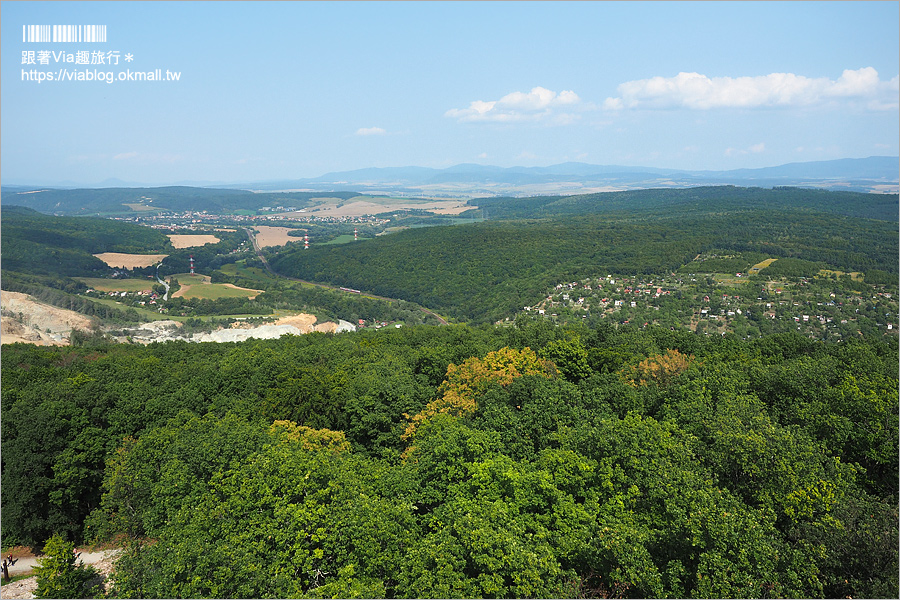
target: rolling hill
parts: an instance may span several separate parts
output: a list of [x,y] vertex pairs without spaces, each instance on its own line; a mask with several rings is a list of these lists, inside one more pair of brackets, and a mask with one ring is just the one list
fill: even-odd
[[419,303],[463,321],[482,322],[499,319],[534,299],[553,281],[575,280],[600,273],[668,273],[691,261],[699,253],[713,249],[762,252],[772,256],[821,261],[837,269],[849,271],[877,270],[896,274],[898,249],[897,197],[801,190],[764,190],[725,187],[698,190],[629,192],[561,198],[496,199],[487,203],[492,221],[477,224],[409,230],[357,244],[288,251],[269,259],[275,269],[285,275],[359,289]]
[[172,247],[167,237],[161,232],[134,224],[99,218],[81,217],[56,217],[43,214],[31,209],[18,206],[4,206],[2,210],[2,266],[4,273],[17,272],[32,275],[75,276],[97,276],[111,272],[110,267],[92,255],[107,252],[137,253],[146,254],[171,251]]

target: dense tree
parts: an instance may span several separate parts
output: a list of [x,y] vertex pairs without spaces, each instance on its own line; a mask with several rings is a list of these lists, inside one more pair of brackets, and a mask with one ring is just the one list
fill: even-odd
[[506,327],[413,327],[335,335],[316,334],[232,344],[101,345],[79,349],[4,345],[2,366],[4,542],[42,546],[55,532],[79,542],[124,534],[126,551],[118,563],[113,593],[129,597],[576,597],[744,597],[897,596],[897,346],[895,340],[826,344],[793,334],[746,341],[731,336],[710,338],[659,328],[559,327],[523,320]]

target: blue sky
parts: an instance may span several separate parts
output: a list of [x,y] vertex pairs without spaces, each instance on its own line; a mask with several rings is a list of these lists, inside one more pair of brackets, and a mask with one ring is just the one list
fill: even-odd
[[[687,169],[752,168],[794,162],[898,154],[900,19],[899,2],[398,2],[248,2],[2,2],[0,113],[0,175],[4,184],[98,183],[110,178],[155,185],[186,181],[241,182],[311,177],[339,170],[411,165],[441,168],[467,162],[505,166],[543,166],[567,161]],[[23,25],[106,25],[106,43],[23,42]],[[62,53],[118,53],[118,65],[65,63]],[[156,73],[178,73],[178,81],[128,81],[128,72]],[[36,81],[40,74],[64,77],[63,81]],[[112,73],[114,82],[97,81],[96,73]],[[88,73],[93,81],[68,80]]]

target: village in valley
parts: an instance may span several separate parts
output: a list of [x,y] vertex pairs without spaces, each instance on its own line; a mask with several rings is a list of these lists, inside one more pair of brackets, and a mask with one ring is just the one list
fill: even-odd
[[656,325],[689,329],[703,335],[722,335],[733,333],[742,338],[751,339],[772,333],[798,331],[811,338],[833,341],[862,337],[898,336],[898,298],[890,286],[872,285],[851,276],[826,273],[813,277],[767,279],[761,274],[671,273],[664,276],[637,275],[625,276],[609,274],[553,286],[541,301],[522,310],[525,315],[561,323],[602,319],[618,326],[631,324],[641,327]]

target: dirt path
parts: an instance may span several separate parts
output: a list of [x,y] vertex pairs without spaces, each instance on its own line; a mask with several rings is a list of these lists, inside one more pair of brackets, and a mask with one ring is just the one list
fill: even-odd
[[[116,558],[121,552],[121,548],[103,551],[91,552],[84,552],[78,557],[78,561],[86,565],[93,565],[105,579],[111,572]],[[34,599],[37,588],[37,576],[32,576],[9,583],[3,585],[0,595],[3,599]],[[38,558],[33,556],[20,556],[9,569],[9,575],[13,577],[30,573],[37,564]]]
[[[112,558],[121,552],[120,548],[119,549],[108,550],[93,552],[82,552],[75,563],[81,562],[87,565],[94,565],[108,558]],[[9,569],[10,576],[24,574],[30,571],[38,565],[39,557],[23,557],[18,559]]]

